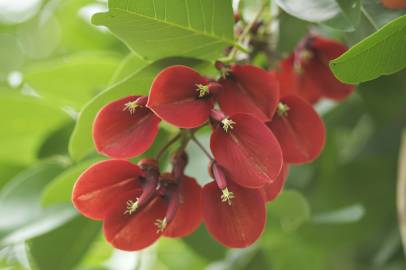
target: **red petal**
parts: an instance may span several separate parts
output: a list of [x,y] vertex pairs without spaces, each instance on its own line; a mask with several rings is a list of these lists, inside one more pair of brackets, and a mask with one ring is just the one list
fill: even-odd
[[139,107],[132,113],[127,109],[125,104],[136,100],[139,96],[130,96],[110,103],[101,109],[96,117],[93,126],[93,136],[96,147],[99,152],[110,157],[119,158],[130,158],[141,154],[147,150],[152,144],[158,132],[158,125],[160,121],[147,107]]
[[103,228],[106,239],[116,248],[127,251],[133,251],[142,249],[154,243],[161,235],[157,229],[155,223],[157,219],[163,219],[165,215],[167,204],[161,197],[156,197],[145,207],[130,215],[124,213],[126,209],[128,200],[135,200],[140,194],[136,192],[128,192],[117,197],[116,201],[106,215]]
[[386,8],[395,9],[405,9],[406,7],[406,1],[402,0],[382,0],[380,1]]
[[219,82],[223,85],[223,90],[216,95],[221,108],[226,114],[231,115],[237,113],[245,113],[253,115],[262,121],[269,121],[272,117],[276,109],[279,98],[279,86],[274,74],[252,65],[233,65],[231,73],[232,79],[224,79]]
[[281,98],[292,95],[298,95],[311,103],[315,103],[320,99],[321,95],[321,90],[318,84],[312,78],[308,76],[305,68],[303,73],[299,73],[294,70],[294,54],[293,54],[280,63],[280,71],[276,74],[280,85],[281,93]]
[[187,176],[183,176],[181,180],[180,193],[180,204],[177,210],[176,215],[173,221],[171,222],[163,233],[164,236],[171,237],[182,237],[187,235],[191,233],[196,230],[199,226],[201,222],[201,188],[198,184],[195,179]]
[[266,216],[265,203],[260,191],[255,189],[246,189],[230,182],[228,186],[229,191],[233,192],[235,197],[232,200],[230,205],[226,202],[221,201],[222,192],[218,188],[215,182],[211,182],[203,187],[202,197],[203,217],[205,224],[210,234],[218,241],[227,247],[236,248],[240,248],[249,246],[257,240],[263,231],[266,220]]
[[285,183],[285,181],[288,175],[288,166],[285,162],[280,173],[276,180],[272,183],[269,183],[264,186],[262,190],[266,201],[269,202],[273,200],[278,196],[282,189]]
[[323,96],[337,100],[342,100],[352,93],[356,86],[342,83],[335,78],[328,65],[328,62],[338,57],[346,51],[347,47],[343,44],[336,41],[319,37],[314,37],[311,44],[312,50],[316,57],[306,65],[305,72],[305,76],[309,76],[314,81],[319,84],[319,87]]
[[212,132],[210,146],[213,154],[218,163],[224,168],[227,177],[232,179],[242,186],[246,187],[255,188],[261,187],[266,183],[272,182],[278,176],[282,166],[282,153],[278,142],[272,132],[268,129],[266,125],[253,116],[246,114],[236,114],[228,118],[235,122],[234,128],[226,133],[220,125]]
[[157,114],[162,119],[178,127],[185,128],[193,128],[201,125],[208,120],[210,110],[212,106],[212,101],[208,98],[198,98],[197,84],[208,85],[208,80],[190,67],[177,65],[165,69],[157,75],[151,87],[147,106]]
[[287,113],[287,116],[282,117],[276,114],[272,121],[268,123],[268,125],[277,138],[281,146],[285,161],[288,163],[303,163],[312,161],[320,154],[325,142],[325,130],[323,122],[311,105],[298,97],[294,96],[290,96],[282,99],[281,102],[285,104],[290,108]]
[[84,215],[92,219],[100,220],[103,219],[107,211],[108,206],[115,200],[116,196],[123,192],[131,190],[137,190],[138,193],[141,188],[138,181],[138,178],[141,174],[139,167],[125,160],[108,160],[96,163],[89,168],[80,175],[73,189],[72,196],[72,201],[75,207]]

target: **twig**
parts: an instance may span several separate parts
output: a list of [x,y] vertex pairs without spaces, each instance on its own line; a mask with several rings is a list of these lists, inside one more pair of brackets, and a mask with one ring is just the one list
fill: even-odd
[[167,149],[178,140],[179,140],[181,136],[181,132],[178,133],[178,134],[169,141],[162,147],[158,153],[155,158],[158,162],[159,160]]

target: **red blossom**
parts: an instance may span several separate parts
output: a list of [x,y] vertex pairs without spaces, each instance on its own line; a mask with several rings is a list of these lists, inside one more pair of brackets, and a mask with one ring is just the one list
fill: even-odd
[[213,104],[211,97],[211,92],[218,90],[219,85],[216,83],[209,83],[208,79],[202,76],[192,68],[185,66],[178,65],[166,68],[157,75],[151,87],[147,106],[157,114],[162,119],[178,127],[185,128],[194,128],[200,126],[208,120],[209,114]]
[[266,215],[265,202],[263,197],[258,189],[252,189],[244,188],[232,182],[234,181],[228,181],[227,188],[229,200],[224,200],[224,191],[220,189],[214,181],[203,187],[202,197],[203,217],[206,226],[210,234],[218,241],[227,247],[238,248],[247,247],[256,241],[263,231],[266,220]]
[[263,194],[266,202],[270,202],[274,200],[280,193],[282,190],[288,175],[288,166],[285,162],[279,175],[276,180],[272,183],[269,183],[265,185],[262,189]]
[[296,96],[289,96],[282,98],[278,106],[278,110],[272,121],[268,123],[269,128],[273,131],[281,146],[285,162],[290,163],[303,163],[312,161],[319,155],[325,144],[325,128],[321,119],[312,106],[302,99]]
[[280,63],[280,71],[276,74],[280,83],[281,97],[294,94],[302,97],[312,103],[316,102],[322,97],[330,98],[336,100],[342,100],[350,94],[356,88],[352,85],[342,83],[335,78],[328,65],[329,61],[338,57],[348,49],[343,43],[311,34],[302,41],[291,55]]
[[226,79],[219,80],[223,88],[216,96],[222,110],[225,114],[230,115],[237,113],[242,113],[251,114],[262,121],[269,121],[272,117],[276,109],[279,98],[279,86],[275,75],[253,65],[232,65]]
[[110,103],[105,106],[99,111],[93,124],[93,137],[97,151],[107,156],[115,158],[129,158],[137,156],[146,151],[152,144],[158,132],[158,126],[160,119],[153,114],[149,109],[145,107],[146,103],[146,97],[134,96],[130,96]]
[[212,116],[218,122],[215,126],[211,136],[210,147],[213,154],[218,163],[223,167],[227,176],[238,184],[245,187],[252,188],[257,188],[274,181],[279,174],[282,166],[282,152],[279,144],[272,132],[266,125],[256,118],[247,114],[237,114],[226,117],[221,112],[213,111]]

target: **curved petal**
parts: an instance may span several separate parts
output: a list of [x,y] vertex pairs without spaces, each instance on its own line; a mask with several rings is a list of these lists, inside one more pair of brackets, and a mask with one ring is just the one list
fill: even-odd
[[80,175],[73,189],[72,196],[72,201],[76,209],[84,215],[92,219],[101,220],[104,218],[109,206],[119,194],[131,190],[141,191],[141,187],[139,184],[138,178],[142,173],[138,166],[124,160],[106,160],[94,164]]
[[247,114],[235,114],[228,118],[235,122],[234,127],[227,132],[219,126],[212,132],[210,145],[211,150],[216,160],[223,168],[227,177],[242,186],[252,188],[257,188],[262,186],[275,180],[281,170],[283,158],[280,146],[272,132],[268,129],[266,125],[256,118]]
[[306,73],[306,67],[302,73],[295,71],[294,66],[294,54],[291,54],[288,58],[284,60],[280,63],[279,70],[277,73],[277,78],[279,82],[280,86],[280,94],[281,98],[292,95],[297,95],[303,98],[309,102],[314,103],[318,101],[321,97],[321,90],[318,84],[309,77]]
[[174,219],[163,232],[163,235],[169,237],[182,237],[187,235],[191,233],[196,230],[199,226],[201,222],[201,188],[195,179],[187,176],[183,176],[181,180],[180,193],[180,204],[178,208]]
[[222,110],[229,115],[237,113],[242,113],[251,114],[262,121],[269,121],[272,117],[276,109],[279,98],[279,86],[274,74],[253,65],[233,65],[231,69],[231,78],[221,80],[220,82],[223,86],[223,90],[219,92],[216,96]]
[[325,143],[325,130],[323,122],[311,105],[298,97],[294,96],[290,96],[282,99],[281,102],[287,105],[289,108],[287,115],[283,116],[276,114],[272,121],[268,123],[268,125],[279,141],[284,156],[284,160],[288,163],[305,163],[314,160],[320,153]]
[[147,105],[152,110],[162,119],[180,128],[193,128],[201,125],[208,120],[210,110],[212,106],[212,100],[208,97],[199,98],[198,85],[208,85],[208,80],[190,67],[177,65],[166,68],[158,74],[152,84]]
[[162,235],[155,224],[158,219],[162,220],[165,216],[167,205],[164,199],[158,196],[153,199],[149,204],[130,215],[124,213],[126,209],[128,200],[134,200],[139,194],[133,191],[132,192],[128,192],[117,197],[115,202],[106,215],[104,220],[103,229],[106,239],[116,248],[127,251],[134,251],[142,249],[151,245]]
[[110,157],[117,158],[130,158],[141,154],[147,150],[152,144],[158,132],[158,125],[160,121],[147,107],[138,107],[133,111],[127,108],[127,104],[136,100],[138,96],[130,96],[110,103],[101,109],[97,115],[93,125],[93,138],[98,152]]
[[206,226],[210,234],[218,241],[227,247],[238,248],[247,247],[256,241],[260,236],[264,228],[266,220],[266,214],[265,203],[260,191],[256,189],[247,189],[234,184],[230,181],[228,188],[234,195],[230,205],[226,202],[222,202],[221,197],[222,193],[218,188],[215,182],[211,182],[203,187],[202,195],[203,217]]
[[273,200],[278,196],[282,189],[285,183],[285,181],[288,175],[288,166],[285,162],[279,175],[276,180],[272,183],[269,183],[265,185],[262,189],[264,196],[266,202],[269,202]]

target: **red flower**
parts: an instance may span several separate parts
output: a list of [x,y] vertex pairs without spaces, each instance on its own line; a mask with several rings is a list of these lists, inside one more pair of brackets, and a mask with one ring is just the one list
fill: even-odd
[[263,194],[266,202],[270,202],[274,200],[280,193],[282,190],[288,175],[288,166],[285,162],[279,175],[276,180],[272,183],[267,183],[262,189]]
[[152,144],[158,132],[158,126],[160,119],[155,116],[152,111],[145,107],[146,103],[147,97],[134,96],[130,96],[110,103],[103,107],[97,115],[93,125],[93,137],[97,151],[107,156],[115,158],[130,158],[141,154],[147,150]]
[[267,121],[271,120],[276,108],[279,98],[279,86],[274,74],[268,72],[256,66],[246,64],[248,65],[232,65],[226,79],[219,80],[223,88],[216,96],[220,106],[223,112],[228,115],[239,113],[251,114],[262,121]]
[[382,0],[380,1],[386,8],[395,9],[405,9],[406,7],[406,1],[402,0]]
[[280,63],[280,72],[276,73],[280,83],[281,97],[294,94],[302,97],[312,103],[316,102],[322,97],[330,98],[336,100],[341,100],[348,96],[356,88],[352,85],[342,83],[336,79],[330,70],[328,65],[329,61],[335,59],[347,50],[346,46],[336,41],[313,35],[310,35],[302,41],[291,55]]
[[150,93],[147,106],[157,114],[162,119],[178,127],[185,128],[194,128],[200,126],[208,120],[209,114],[213,104],[211,97],[212,92],[217,90],[219,86],[217,83],[209,83],[208,79],[202,76],[190,67],[177,65],[166,68],[157,75],[151,87]]
[[323,122],[311,105],[297,96],[288,96],[283,98],[282,98],[278,106],[278,110],[272,121],[268,123],[269,128],[273,131],[281,146],[285,162],[290,163],[303,163],[312,161],[319,155],[325,144],[325,130]]
[[280,145],[271,131],[266,125],[256,118],[247,114],[237,114],[227,117],[221,112],[213,110],[211,116],[217,123],[214,127],[211,137],[210,145],[212,153],[219,164],[223,167],[228,178],[233,180],[239,185],[250,188],[258,188],[275,180],[281,169],[283,160]]
[[266,220],[266,215],[265,202],[260,190],[244,188],[236,184],[231,181],[227,181],[220,167],[215,162],[212,167],[212,171],[215,181],[205,185],[202,194],[203,218],[206,226],[210,234],[218,241],[227,247],[238,248],[249,246],[257,240],[263,231]]
[[124,160],[109,160],[97,163],[85,171],[77,180],[72,195],[73,204],[82,214],[90,218],[103,221],[103,229],[107,240],[116,248],[129,251],[139,250],[153,244],[161,235],[171,237],[179,237],[189,234],[199,226],[201,219],[201,202],[200,198],[201,189],[193,178],[183,176],[179,182],[170,180],[166,176],[160,179],[156,162],[151,160],[143,160],[139,163],[140,167]]

